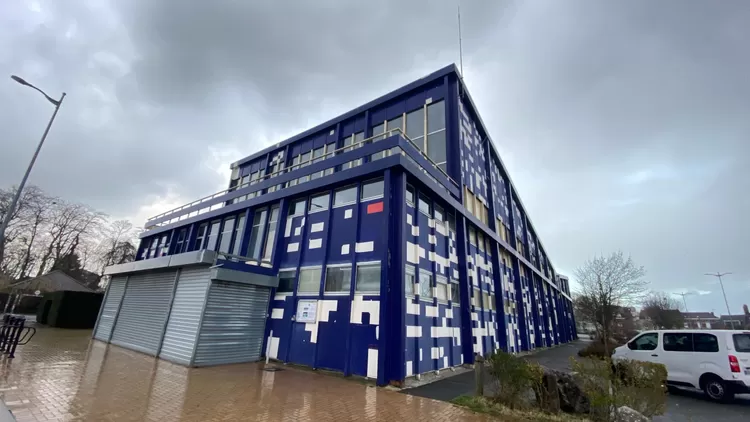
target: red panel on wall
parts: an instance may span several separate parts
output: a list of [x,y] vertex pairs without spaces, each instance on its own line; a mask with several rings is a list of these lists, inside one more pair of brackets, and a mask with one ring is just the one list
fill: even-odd
[[378,213],[383,211],[383,202],[381,201],[379,202],[373,203],[368,205],[367,208],[367,214],[369,214]]

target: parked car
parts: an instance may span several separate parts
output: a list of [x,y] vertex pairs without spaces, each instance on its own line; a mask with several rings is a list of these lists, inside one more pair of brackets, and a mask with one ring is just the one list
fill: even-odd
[[667,386],[684,387],[700,388],[713,400],[726,402],[732,400],[735,394],[750,393],[750,332],[735,330],[656,330],[639,333],[624,346],[617,347],[612,354],[613,361],[625,359],[644,361],[664,364],[668,372]]

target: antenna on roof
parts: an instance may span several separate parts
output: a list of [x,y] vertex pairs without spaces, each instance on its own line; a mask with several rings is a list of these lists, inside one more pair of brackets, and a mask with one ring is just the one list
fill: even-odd
[[461,79],[463,79],[463,69],[462,50],[462,46],[461,25],[460,4],[460,0],[459,1],[457,5],[458,13],[457,15],[458,19],[458,29],[459,51],[459,56]]

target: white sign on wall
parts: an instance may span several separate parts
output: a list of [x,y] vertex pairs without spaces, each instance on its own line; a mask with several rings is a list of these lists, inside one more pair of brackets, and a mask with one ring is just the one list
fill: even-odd
[[299,300],[297,308],[296,316],[295,318],[296,322],[311,323],[316,322],[317,310],[317,300]]

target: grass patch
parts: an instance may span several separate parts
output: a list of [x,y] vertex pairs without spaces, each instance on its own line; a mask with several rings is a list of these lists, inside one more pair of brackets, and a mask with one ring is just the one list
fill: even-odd
[[514,410],[493,401],[484,397],[468,396],[460,396],[451,401],[452,403],[469,409],[476,412],[487,414],[497,417],[504,421],[513,422],[578,422],[589,420],[566,414],[548,414],[535,410]]

